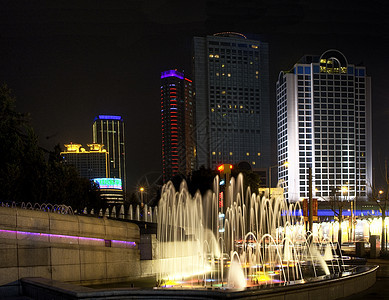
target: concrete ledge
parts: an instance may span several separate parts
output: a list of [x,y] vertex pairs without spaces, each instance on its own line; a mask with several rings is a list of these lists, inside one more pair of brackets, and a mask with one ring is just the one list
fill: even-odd
[[14,290],[12,283],[23,277],[40,277],[74,283],[105,283],[126,281],[141,276],[140,255],[138,247],[140,240],[140,230],[138,225],[125,221],[110,220],[106,218],[100,218],[87,216],[67,215],[41,211],[4,207],[0,207],[0,289],[0,299],[3,294],[4,286]]
[[326,300],[343,298],[362,291],[368,288],[374,284],[376,280],[376,272],[379,267],[357,266],[358,272],[352,275],[323,281],[310,282],[302,284],[278,287],[259,289],[247,289],[243,291],[239,291],[215,289],[203,289],[199,290],[179,289],[114,289],[98,290],[69,284],[42,278],[25,278],[21,279],[21,284],[24,295],[37,299],[81,299],[96,298],[113,299],[128,299],[133,298],[140,299],[144,298],[153,299],[243,299],[280,299],[284,300],[291,299],[318,300],[322,299]]

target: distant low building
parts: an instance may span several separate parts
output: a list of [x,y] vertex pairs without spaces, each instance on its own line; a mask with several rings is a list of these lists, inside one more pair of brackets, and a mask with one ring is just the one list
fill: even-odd
[[63,145],[66,147],[66,151],[60,153],[63,159],[63,163],[74,166],[79,172],[80,176],[86,178],[90,179],[97,178],[109,177],[109,156],[108,152],[104,149],[102,144],[88,144],[89,150],[83,149],[81,144],[75,144],[72,143]]
[[93,181],[98,184],[100,192],[100,196],[102,200],[103,200],[108,204],[123,204],[124,200],[124,195],[122,187],[122,180],[118,178],[94,178]]

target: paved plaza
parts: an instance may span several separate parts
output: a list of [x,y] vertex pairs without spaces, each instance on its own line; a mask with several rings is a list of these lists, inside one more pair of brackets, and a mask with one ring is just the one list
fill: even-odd
[[370,288],[358,294],[343,298],[343,300],[360,300],[365,299],[363,300],[372,299],[389,299],[389,260],[377,259],[368,259],[367,265],[379,265],[380,267],[377,272],[377,280],[375,284]]

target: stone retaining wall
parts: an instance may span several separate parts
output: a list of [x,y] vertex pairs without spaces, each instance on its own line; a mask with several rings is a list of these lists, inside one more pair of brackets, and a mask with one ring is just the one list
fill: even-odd
[[17,280],[24,277],[41,277],[65,282],[80,283],[102,283],[123,281],[141,276],[139,251],[140,233],[137,225],[127,222],[123,222],[100,218],[72,215],[67,215],[22,209],[0,207],[0,286],[8,285],[17,287]]

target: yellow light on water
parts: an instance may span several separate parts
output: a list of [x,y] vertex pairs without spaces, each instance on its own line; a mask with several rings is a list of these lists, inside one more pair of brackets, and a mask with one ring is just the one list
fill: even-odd
[[264,274],[259,275],[261,276],[257,276],[257,280],[261,282],[270,281],[271,279],[268,275]]

